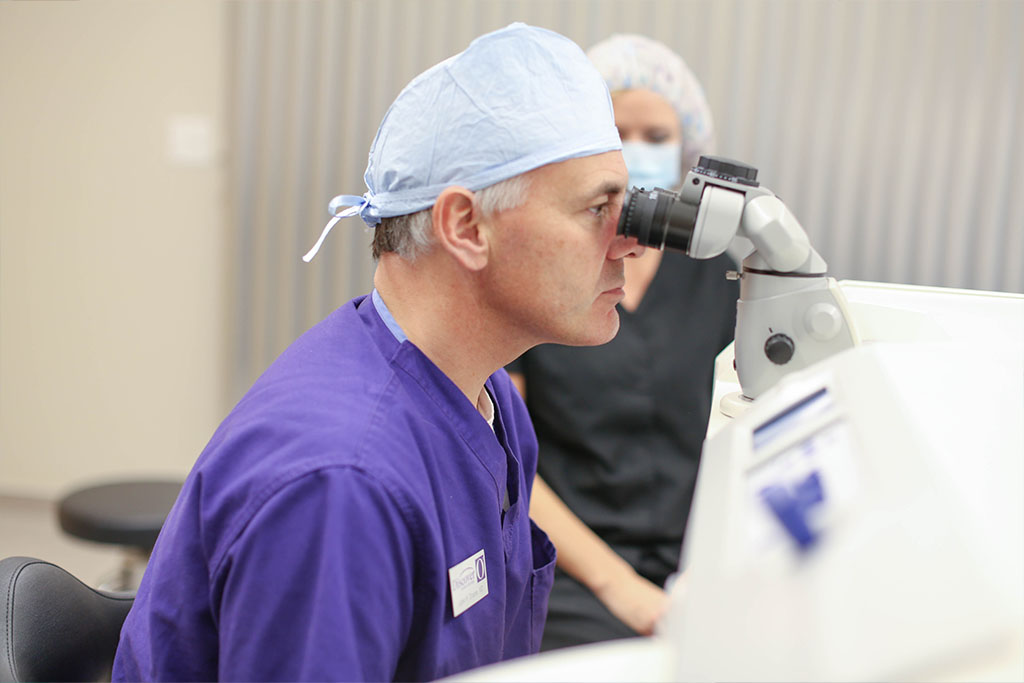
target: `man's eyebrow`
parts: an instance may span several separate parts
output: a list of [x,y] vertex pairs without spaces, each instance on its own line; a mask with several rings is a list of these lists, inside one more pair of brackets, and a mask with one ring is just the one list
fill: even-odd
[[614,196],[623,193],[625,190],[625,186],[621,183],[614,181],[606,181],[597,187],[590,195],[592,197],[596,197],[606,195],[610,195]]

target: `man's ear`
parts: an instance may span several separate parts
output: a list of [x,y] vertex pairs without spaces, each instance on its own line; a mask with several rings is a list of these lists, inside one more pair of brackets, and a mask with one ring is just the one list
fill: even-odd
[[482,224],[480,212],[473,202],[474,193],[462,187],[451,186],[444,189],[436,200],[432,210],[433,231],[437,244],[467,268],[474,271],[480,270],[487,264],[488,254],[488,232]]

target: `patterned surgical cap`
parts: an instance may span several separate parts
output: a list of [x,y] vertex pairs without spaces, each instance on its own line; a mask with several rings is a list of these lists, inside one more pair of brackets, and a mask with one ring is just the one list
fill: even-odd
[[683,145],[682,158],[686,169],[695,164],[700,155],[713,152],[714,136],[712,116],[702,87],[683,59],[664,44],[645,36],[632,34],[615,34],[590,48],[586,53],[603,77],[611,92],[630,89],[648,89],[666,98],[677,112],[681,126]]

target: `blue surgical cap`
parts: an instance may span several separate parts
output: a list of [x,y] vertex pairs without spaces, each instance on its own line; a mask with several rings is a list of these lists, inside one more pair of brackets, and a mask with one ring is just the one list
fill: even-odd
[[550,163],[622,149],[606,83],[578,45],[553,31],[517,23],[475,39],[467,49],[420,74],[402,90],[385,115],[372,144],[364,179],[369,190],[363,196],[343,195],[333,199],[329,209],[334,218],[305,260],[309,261],[338,219],[358,213],[371,228],[383,218],[408,214],[431,207],[443,189],[454,184],[476,191]]

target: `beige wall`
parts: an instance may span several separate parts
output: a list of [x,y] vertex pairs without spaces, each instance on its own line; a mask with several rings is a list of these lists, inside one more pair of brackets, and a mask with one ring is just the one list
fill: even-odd
[[225,59],[223,5],[218,2],[82,2],[0,3],[0,493],[50,496],[94,478],[142,473],[185,474],[223,414],[224,207],[223,116]]

